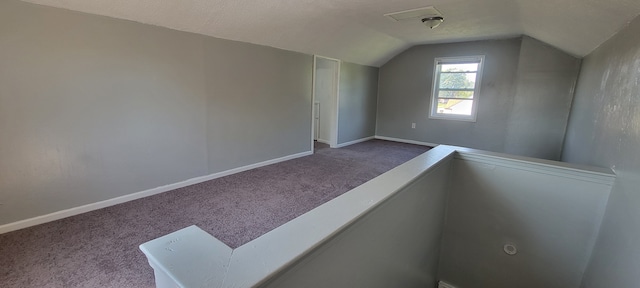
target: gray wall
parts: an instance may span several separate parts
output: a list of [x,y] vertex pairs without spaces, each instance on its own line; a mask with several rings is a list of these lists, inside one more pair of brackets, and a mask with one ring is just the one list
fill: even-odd
[[[603,179],[601,175],[569,169],[552,168],[546,163],[534,165],[517,159],[496,161],[494,157],[484,159],[475,157],[468,160],[455,159],[452,169],[446,220],[441,251],[439,273],[440,279],[461,288],[484,287],[502,288],[506,287],[533,288],[543,287],[578,288],[596,240],[613,180],[611,174]],[[508,243],[515,244],[519,252],[512,256],[505,253],[502,246]],[[624,286],[606,286],[611,287],[628,287]]]
[[346,62],[341,63],[339,94],[339,103],[338,144],[375,136],[378,86],[378,74],[379,68],[354,64]]
[[[377,127],[377,135],[440,144],[448,144],[555,160],[559,160],[576,79],[579,69],[580,60],[527,36],[515,39],[416,46],[400,54],[380,68],[380,78]],[[486,55],[478,106],[477,122],[469,122],[428,118],[432,85],[434,58],[441,57],[466,56]],[[411,129],[411,123],[416,123],[416,129]]]
[[594,251],[590,266],[583,282],[583,287],[638,287],[640,280],[638,269],[640,265],[640,199],[640,89],[640,19],[636,19],[631,24],[584,59],[569,123],[563,154],[564,161],[608,167],[612,167],[616,171],[617,181],[612,192],[598,242]]
[[205,38],[206,85],[208,106],[207,139],[209,166],[209,172],[213,173],[310,150],[311,132],[311,113],[312,71],[313,61],[311,56],[267,47],[213,38]]
[[517,89],[507,126],[504,152],[514,154],[546,159],[559,160],[561,156],[561,151],[577,78],[580,67],[580,60],[533,38],[524,36],[522,43],[520,53],[516,84]]
[[421,176],[363,217],[309,254],[303,257],[301,261],[293,264],[260,287],[435,287],[437,280],[437,265],[446,201],[446,186],[450,172],[451,160],[447,159],[431,171]]
[[61,210],[112,198],[240,166],[309,150],[311,119],[311,56],[264,47],[221,40],[147,25],[8,0],[0,3],[0,134],[0,225]]
[[[515,83],[521,39],[515,39],[415,46],[395,57],[380,68],[379,93],[376,135],[441,144],[457,145],[493,151],[503,151],[506,127],[515,92]],[[428,118],[433,76],[434,59],[438,57],[469,56],[471,55],[485,55],[485,62],[478,107],[477,122],[470,122],[435,119]],[[411,123],[416,123],[416,129],[411,129]]]

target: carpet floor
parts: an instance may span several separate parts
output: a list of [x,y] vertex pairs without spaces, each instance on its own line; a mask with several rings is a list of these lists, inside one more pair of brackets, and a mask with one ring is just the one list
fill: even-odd
[[0,287],[154,287],[153,271],[137,245],[191,225],[197,225],[234,249],[314,208],[427,151],[428,147],[377,140],[372,140],[338,149],[331,149],[322,144],[317,144],[313,155],[255,169],[137,200],[28,228],[0,235]]

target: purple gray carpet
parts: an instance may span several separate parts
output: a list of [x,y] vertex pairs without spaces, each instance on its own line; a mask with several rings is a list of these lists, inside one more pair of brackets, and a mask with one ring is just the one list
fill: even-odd
[[427,151],[428,147],[377,140],[373,140],[338,149],[329,149],[326,145],[318,144],[314,155],[259,168],[164,193],[21,230],[0,235],[0,287],[154,287],[153,272],[137,245],[194,224],[233,248],[248,242],[300,215]]

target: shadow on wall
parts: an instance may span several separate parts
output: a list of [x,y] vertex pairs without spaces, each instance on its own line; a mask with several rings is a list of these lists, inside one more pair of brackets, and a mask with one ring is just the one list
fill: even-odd
[[[450,184],[448,208],[440,260],[440,278],[459,287],[579,287],[598,233],[611,186],[610,182],[587,179],[576,180],[570,173],[564,172],[551,175],[536,167],[524,165],[515,169],[506,165],[489,161],[469,161],[455,159]],[[517,249],[517,255],[508,255],[504,250],[505,244],[513,244]]]

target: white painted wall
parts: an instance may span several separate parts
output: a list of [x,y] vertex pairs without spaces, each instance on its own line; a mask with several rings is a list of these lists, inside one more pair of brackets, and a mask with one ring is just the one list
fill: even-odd
[[507,122],[504,144],[504,152],[506,153],[553,160],[559,160],[574,92],[575,85],[580,67],[580,60],[544,43],[530,37],[523,36],[515,85],[516,89],[512,105]]
[[[578,288],[595,244],[613,181],[613,174],[604,170],[579,170],[563,168],[560,162],[543,162],[534,159],[516,158],[505,155],[487,157],[481,154],[460,153],[454,161],[451,176],[448,207],[440,257],[439,277],[460,288],[489,287],[501,288],[505,287],[534,288],[545,287]],[[520,252],[510,257],[503,250],[503,246],[508,243],[514,243]]]
[[[151,241],[141,246],[160,279],[169,283],[187,283],[199,287],[435,287],[438,280],[444,280],[461,288],[546,287],[575,288],[579,286],[596,239],[614,177],[610,170],[441,145],[348,192],[232,251],[216,240],[191,227]],[[504,253],[502,245],[514,242],[520,252],[512,257]],[[189,259],[199,253],[193,249],[195,244],[207,247],[195,263]]]
[[339,117],[338,130],[338,144],[341,145],[375,136],[376,116],[377,106],[378,68],[360,65],[346,62],[342,62],[340,66],[340,84],[338,113]]
[[[197,227],[190,227],[142,244],[141,249],[146,255],[156,274],[157,287],[382,287],[435,287],[438,257],[446,198],[446,186],[454,150],[449,147],[442,146],[431,150],[336,198],[233,250]],[[207,252],[197,253],[198,248]],[[197,260],[191,260],[197,254]]]
[[347,229],[340,231],[331,239],[322,243],[313,251],[275,276],[265,284],[258,287],[296,288],[301,287],[356,287],[379,288],[398,287],[435,287],[437,280],[438,258],[446,201],[446,189],[450,168],[449,160],[394,194],[392,197],[363,217],[358,219]]
[[640,36],[640,16],[585,59],[577,87],[563,153],[563,161],[611,167],[616,171],[617,179],[609,201],[599,240],[594,251],[590,266],[584,278],[583,288],[618,287],[640,287],[640,186]]

